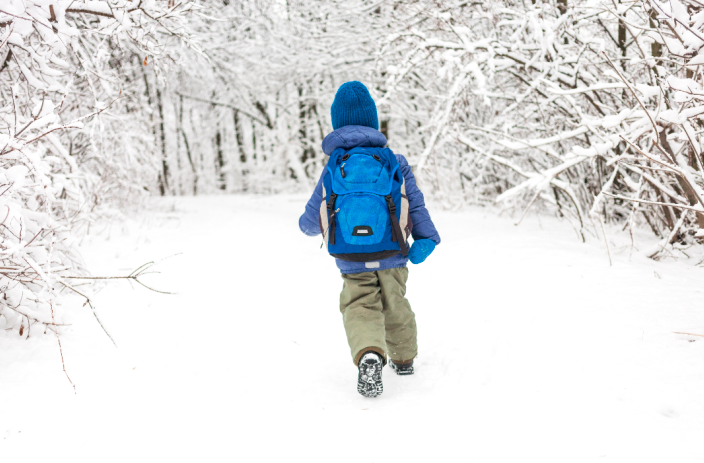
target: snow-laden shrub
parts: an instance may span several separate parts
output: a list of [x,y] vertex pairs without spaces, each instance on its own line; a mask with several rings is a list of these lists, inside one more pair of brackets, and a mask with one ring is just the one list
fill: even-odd
[[[18,329],[21,335],[29,336],[32,324],[39,323],[45,325],[52,324],[52,288],[57,276],[82,269],[80,258],[76,250],[76,235],[71,231],[72,222],[64,220],[69,212],[75,220],[79,220],[80,211],[71,208],[70,212],[62,209],[80,203],[83,195],[74,180],[60,174],[54,175],[57,166],[67,161],[51,155],[44,155],[34,148],[26,147],[28,141],[42,135],[56,127],[56,116],[52,103],[44,101],[34,108],[33,117],[18,116],[18,126],[26,129],[11,139],[8,135],[0,135],[0,144],[3,148],[0,160],[0,206],[2,212],[0,227],[0,295],[0,329]],[[65,200],[56,200],[63,193]],[[67,201],[69,195],[73,196],[73,201]],[[47,139],[56,139],[50,133]]]
[[146,68],[150,69],[152,81],[164,62],[176,62],[179,43],[192,43],[185,18],[194,4],[137,0],[6,0],[0,11],[0,222],[0,329],[16,330],[28,337],[35,324],[53,326],[58,292],[71,286],[63,277],[85,272],[75,245],[97,213],[114,210],[115,203],[137,200],[147,188],[155,186],[161,157],[144,122],[153,115],[142,103],[141,92],[148,81]]
[[704,45],[704,5],[691,0],[615,2],[602,0],[550,1],[457,2],[423,1],[401,4],[392,12],[394,31],[388,38],[383,57],[391,103],[410,109],[399,114],[407,126],[418,127],[420,138],[414,158],[420,174],[449,202],[498,200],[503,205],[525,211],[536,203],[554,208],[561,215],[571,216],[582,232],[600,221],[623,222],[627,228],[641,223],[663,239],[659,246],[646,252],[653,257],[671,253],[674,247],[689,246],[704,225],[701,131],[703,123],[701,50]]

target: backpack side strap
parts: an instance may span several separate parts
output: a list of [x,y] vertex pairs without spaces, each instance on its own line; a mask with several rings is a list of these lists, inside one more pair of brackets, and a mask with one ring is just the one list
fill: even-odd
[[335,245],[335,218],[334,216],[336,212],[334,208],[337,196],[335,193],[331,192],[330,196],[330,200],[327,206],[328,210],[328,217],[330,222],[329,225],[329,244]]
[[390,194],[385,197],[390,214],[392,228],[392,232],[395,238],[398,242],[400,247],[401,253],[404,257],[408,257],[408,251],[407,244],[402,231],[400,225],[398,218],[396,215],[396,207]]

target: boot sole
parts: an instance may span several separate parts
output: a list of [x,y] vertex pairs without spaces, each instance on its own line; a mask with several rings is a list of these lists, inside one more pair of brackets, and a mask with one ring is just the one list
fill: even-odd
[[359,371],[357,389],[362,396],[370,398],[376,397],[382,394],[383,390],[382,376],[381,376],[383,364],[377,361],[369,363],[360,363],[359,367]]

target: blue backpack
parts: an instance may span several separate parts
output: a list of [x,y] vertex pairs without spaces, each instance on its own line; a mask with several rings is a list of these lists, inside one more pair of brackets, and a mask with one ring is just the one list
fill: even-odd
[[319,223],[328,252],[333,256],[346,261],[365,262],[380,260],[399,254],[408,255],[407,241],[412,229],[408,200],[405,189],[405,181],[396,157],[389,148],[356,147],[348,151],[340,148],[333,151],[328,162],[323,180],[323,199],[320,206]]

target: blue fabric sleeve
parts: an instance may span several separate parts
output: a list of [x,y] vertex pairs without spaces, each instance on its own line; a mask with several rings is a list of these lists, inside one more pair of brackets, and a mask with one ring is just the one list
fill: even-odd
[[299,227],[302,232],[308,236],[315,236],[320,234],[319,219],[320,204],[323,199],[322,196],[322,184],[325,171],[324,169],[311,197],[305,207],[305,211],[299,220]]
[[406,188],[406,192],[409,202],[409,208],[411,219],[413,223],[412,236],[414,240],[429,239],[433,241],[437,244],[440,244],[441,240],[428,211],[425,205],[423,194],[418,187],[410,166],[404,156],[400,155],[396,155],[399,162],[400,168],[405,180]]

